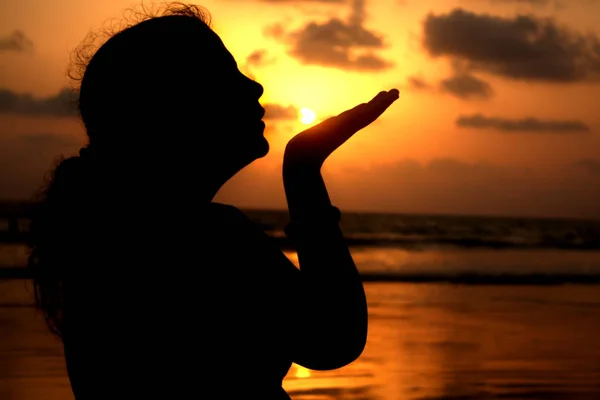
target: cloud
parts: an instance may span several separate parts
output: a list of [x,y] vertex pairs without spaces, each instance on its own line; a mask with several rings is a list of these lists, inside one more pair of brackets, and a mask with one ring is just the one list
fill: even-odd
[[456,121],[456,125],[463,128],[491,129],[508,133],[519,132],[554,133],[569,133],[588,132],[589,128],[586,124],[580,121],[564,120],[542,120],[531,117],[520,119],[512,119],[497,117],[487,117],[481,114],[476,114],[469,116],[460,116]]
[[484,100],[493,97],[494,92],[490,84],[474,76],[468,72],[461,72],[457,69],[451,77],[441,80],[435,85],[424,78],[420,76],[409,76],[406,83],[401,87],[406,87],[410,90],[432,92],[449,94],[464,100]]
[[33,42],[29,39],[27,37],[24,32],[19,30],[15,30],[9,35],[4,37],[0,37],[0,51],[4,51],[25,52],[31,50],[33,47]]
[[494,5],[520,5],[536,7],[540,7],[551,6],[555,8],[563,8],[572,5],[582,6],[589,5],[598,4],[598,0],[485,0]]
[[252,52],[246,59],[247,64],[250,65],[254,66],[261,65],[264,60],[267,51],[263,49],[259,49]]
[[[575,217],[600,217],[600,188],[598,176],[591,175],[569,165],[559,165],[552,169],[537,169],[463,160],[452,158],[440,158],[423,161],[407,158],[388,163],[333,170],[330,163],[323,171],[332,202],[343,210],[417,213],[435,213],[471,215],[554,216]],[[280,168],[261,168],[255,165],[240,172],[219,195],[219,201],[249,208],[273,207],[286,208]]]
[[42,116],[65,117],[78,115],[76,103],[77,99],[77,94],[70,89],[65,88],[56,95],[44,98],[38,98],[34,97],[30,94],[21,94],[5,89],[0,89],[0,114],[15,114],[37,116]]
[[489,1],[493,4],[515,4],[536,5],[545,5],[549,4],[553,2],[552,0],[491,0]]
[[347,70],[364,71],[382,70],[390,67],[394,64],[374,52],[385,48],[383,36],[365,28],[364,23],[366,17],[365,10],[365,0],[353,0],[351,13],[347,21],[336,18],[332,18],[324,22],[311,21],[301,28],[294,31],[287,31],[282,24],[276,24],[265,29],[265,35],[272,37],[288,45],[288,54],[305,64],[308,64],[339,68]]
[[467,100],[472,99],[487,99],[493,96],[494,93],[490,85],[490,84],[467,73],[458,73],[451,77],[440,81],[440,87],[443,92],[449,93],[459,98]]
[[9,135],[5,134],[0,136],[0,192],[2,199],[30,199],[34,192],[39,189],[44,182],[44,178],[61,155],[68,156],[77,154],[79,148],[85,144],[85,136],[77,137],[66,134],[38,132],[18,135]]
[[429,14],[424,22],[423,46],[432,57],[446,56],[456,61],[465,63],[470,70],[477,70],[513,79],[552,82],[569,82],[589,80],[598,80],[600,76],[600,41],[597,36],[581,34],[561,26],[549,19],[541,19],[528,15],[520,15],[510,18],[475,13],[458,8],[449,13],[437,15]]
[[583,159],[578,161],[573,164],[575,167],[580,168],[595,176],[600,177],[600,160],[592,159]]
[[[549,171],[448,158],[438,158],[430,160],[400,159],[393,163],[374,164],[350,168],[335,162],[326,165],[323,172],[333,203],[343,210],[469,214],[485,214],[594,217],[600,217],[600,160],[587,160],[558,167]],[[56,162],[58,155],[73,156],[85,142],[85,134],[76,134],[33,132],[25,135],[0,135],[0,191],[2,198],[27,199],[40,187],[46,174]],[[281,153],[274,152],[246,167],[226,184],[216,201],[252,208],[286,208],[286,202],[281,173]]]
[[[567,166],[557,166],[554,170],[534,169],[504,165],[497,165],[486,162],[473,162],[452,158],[439,158],[424,162],[408,159],[389,164],[375,165],[366,170],[357,170],[353,173],[344,174],[345,193],[332,193],[332,198],[342,197],[357,206],[358,200],[365,206],[375,210],[384,210],[389,208],[411,212],[434,212],[460,214],[485,214],[582,217],[587,216],[600,216],[600,205],[595,197],[600,195],[600,185],[592,183],[597,182],[597,177],[587,177]],[[353,193],[348,190],[353,186],[357,188]]]
[[422,78],[418,76],[409,76],[407,82],[408,80],[408,86],[410,89],[419,90],[425,90],[430,88],[431,87],[429,83],[425,80]]
[[274,58],[270,58],[267,49],[257,49],[248,55],[246,59],[246,65],[249,67],[261,67],[272,63],[276,60]]
[[270,57],[268,51],[265,49],[258,49],[253,51],[247,56],[243,65],[240,70],[250,78],[256,80],[257,80],[254,70],[257,68],[263,67],[275,63],[276,59],[275,57]]
[[60,149],[64,147],[70,147],[77,146],[81,143],[70,136],[47,133],[31,133],[19,136],[24,145],[29,146],[57,149]]
[[344,3],[347,1],[345,0],[259,0],[259,1],[267,3],[281,4],[292,3]]
[[288,107],[277,104],[264,104],[263,106],[265,109],[265,119],[276,120],[293,120],[298,118],[298,110],[292,105],[286,106]]

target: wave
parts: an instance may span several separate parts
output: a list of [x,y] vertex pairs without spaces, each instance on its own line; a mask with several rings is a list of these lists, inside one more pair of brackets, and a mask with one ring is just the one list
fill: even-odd
[[[523,241],[499,238],[471,237],[410,237],[393,235],[371,234],[345,234],[347,246],[358,247],[392,247],[410,250],[416,250],[437,247],[476,248],[483,248],[499,250],[506,249],[521,249],[525,250],[542,249],[569,250],[600,250],[600,240],[561,240],[553,238],[541,239],[533,241]],[[281,247],[286,250],[294,248],[292,241],[280,232],[268,232]]]
[[[340,225],[349,246],[384,246],[408,249],[417,249],[443,246],[462,248],[517,249],[596,250],[600,250],[600,220],[580,220],[503,217],[486,217],[439,215],[383,214],[344,212]],[[2,215],[2,204],[0,201],[0,243],[24,244],[27,240],[28,220],[26,210],[9,209]],[[245,210],[247,216],[260,226],[278,241],[281,246],[287,249],[293,247],[283,233],[285,227],[289,221],[289,214],[283,211],[253,210]],[[18,218],[17,225],[13,219],[12,230],[6,218]],[[188,224],[182,224],[188,229]]]
[[468,272],[470,273],[408,273],[404,274],[394,273],[375,273],[361,274],[364,282],[393,282],[416,283],[438,283],[471,285],[562,285],[566,284],[589,285],[596,285],[600,284],[600,274],[517,274],[507,273],[497,274]]
[[[589,240],[574,240],[570,238],[561,239],[553,238],[543,238],[527,241],[509,238],[467,237],[437,237],[433,236],[425,237],[405,236],[390,234],[372,234],[366,233],[354,234],[344,234],[348,246],[357,247],[392,247],[410,250],[416,250],[437,247],[476,248],[483,248],[499,250],[506,249],[545,249],[595,251],[600,250],[600,240],[596,238]],[[27,232],[12,233],[0,232],[0,243],[7,244],[23,244],[27,242],[28,236]],[[267,231],[269,235],[274,238],[281,248],[287,250],[294,248],[293,242],[280,231]]]
[[[363,282],[386,282],[409,283],[437,283],[471,285],[559,285],[566,284],[589,285],[596,285],[600,284],[600,274],[569,274],[555,273],[543,274],[487,273],[467,272],[451,273],[453,272],[415,273],[375,273],[370,272],[361,274]],[[21,267],[12,267],[8,268],[0,268],[0,279],[32,279],[31,273],[28,269]]]
[[[539,219],[530,218],[423,215],[344,213],[340,225],[349,245],[354,246],[391,246],[410,249],[437,246],[450,246],[462,248],[518,249],[555,249],[600,250],[600,220]],[[247,214],[267,231],[287,246],[285,239],[281,239],[283,228],[288,221],[284,214],[252,212]]]

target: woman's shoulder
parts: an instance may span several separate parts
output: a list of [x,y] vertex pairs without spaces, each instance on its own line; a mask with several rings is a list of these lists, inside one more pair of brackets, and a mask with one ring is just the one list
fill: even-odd
[[237,207],[230,205],[218,203],[211,203],[210,207],[213,220],[218,226],[218,229],[223,232],[225,236],[232,239],[241,241],[257,250],[259,249],[282,254],[280,249],[272,237],[267,234],[261,225],[258,224]]
[[222,223],[235,223],[247,225],[254,225],[254,223],[243,211],[236,207],[231,205],[221,203],[211,202],[207,208],[208,216],[218,219]]
[[268,239],[266,232],[240,209],[231,205],[219,203],[210,203],[208,210],[207,216],[213,226],[213,228],[223,232],[227,237],[231,238],[236,237],[242,240],[246,241],[252,238],[256,241],[263,242]]
[[208,206],[210,210],[215,212],[230,213],[236,213],[244,215],[244,213],[238,208],[232,205],[216,202],[210,202]]

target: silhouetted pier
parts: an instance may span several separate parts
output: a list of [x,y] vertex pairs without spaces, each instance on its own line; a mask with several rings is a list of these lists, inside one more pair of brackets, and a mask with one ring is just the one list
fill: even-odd
[[0,244],[13,243],[24,243],[27,238],[29,219],[31,215],[32,208],[34,205],[33,203],[17,202],[0,202]]

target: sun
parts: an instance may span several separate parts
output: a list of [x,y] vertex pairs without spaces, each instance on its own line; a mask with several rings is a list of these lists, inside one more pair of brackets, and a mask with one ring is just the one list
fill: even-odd
[[300,121],[304,124],[310,124],[315,121],[316,117],[316,115],[314,111],[308,108],[304,107],[300,109],[300,113],[299,118],[300,116]]

